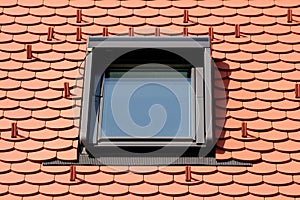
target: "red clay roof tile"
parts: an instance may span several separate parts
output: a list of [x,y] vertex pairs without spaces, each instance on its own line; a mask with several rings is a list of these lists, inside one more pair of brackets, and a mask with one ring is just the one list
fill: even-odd
[[40,142],[34,140],[28,139],[28,140],[17,142],[16,142],[14,147],[16,147],[14,148],[20,151],[27,152],[37,151],[43,148],[43,144],[44,143]]
[[57,152],[57,159],[65,161],[75,161],[77,158],[77,146],[75,149],[74,147],[71,149]]
[[0,183],[3,185],[12,185],[19,184],[24,182],[24,179],[25,175],[20,174],[12,172],[7,172],[9,173],[0,174]]
[[131,186],[129,186],[129,192],[135,195],[144,196],[154,195],[158,194],[158,190],[159,186],[155,185],[153,185],[142,183],[142,184]]
[[255,78],[260,79],[258,80],[269,81],[276,81],[280,79],[281,79],[281,73],[277,73],[273,71],[269,70],[266,71],[258,73],[255,74]]
[[277,170],[275,165],[273,164],[272,164],[262,161],[263,162],[253,164],[253,166],[249,167],[247,167],[247,170],[252,173],[260,175],[267,174],[271,174],[276,172],[276,170]]
[[222,194],[233,197],[236,196],[242,196],[247,194],[248,192],[248,186],[241,185],[234,183],[232,183],[232,184],[220,187],[219,192]]
[[287,185],[293,183],[293,181],[292,176],[279,173],[278,171],[277,173],[269,175],[265,175],[263,176],[263,180],[264,182],[269,184],[272,185]]
[[159,191],[161,194],[173,196],[181,196],[189,193],[187,192],[189,191],[187,187],[183,185],[180,185],[176,183],[173,183],[169,185],[160,185],[159,187]]
[[39,163],[35,163],[30,161],[26,161],[21,163],[16,163],[12,164],[9,168],[6,167],[8,167],[6,163],[1,163],[1,172],[6,172],[3,170],[7,169],[11,169],[14,173],[15,172],[22,174],[35,174],[39,172],[40,170],[40,165]]
[[258,116],[262,119],[270,121],[277,121],[282,120],[286,118],[286,113],[284,111],[274,110],[276,109],[272,109],[267,111],[262,111],[258,113]]
[[42,185],[40,186],[39,191],[42,195],[43,194],[50,196],[55,196],[67,194],[69,189],[69,186],[56,183],[51,183],[53,184]]
[[34,152],[29,153],[28,156],[28,160],[35,162],[38,162],[50,160],[54,159],[56,157],[56,153],[55,151],[51,151],[44,149],[42,149],[42,150]]
[[102,172],[98,172],[95,174],[91,174],[85,175],[85,179],[84,180],[89,183],[96,184],[100,185],[113,183],[113,177],[114,179],[113,175],[107,174]]
[[268,89],[269,88],[269,84],[267,82],[263,81],[262,81],[255,79],[255,80],[244,82],[242,82],[242,88],[250,91],[255,91],[259,92],[260,91],[264,91]]
[[282,141],[288,138],[287,134],[286,132],[282,132],[274,130],[272,130],[268,132],[261,132],[260,134],[260,138],[265,139],[263,140],[275,142],[278,141]]
[[244,161],[250,161],[254,162],[255,161],[259,161],[261,158],[261,153],[247,150],[246,148],[245,150],[237,151],[233,151],[232,154],[232,158],[233,158],[237,160]]
[[105,185],[101,186],[100,189],[100,193],[102,193],[106,195],[112,195],[110,196],[117,195],[123,195],[128,194],[129,190],[129,186],[121,185],[117,183],[111,183],[113,184]]
[[222,6],[223,4],[223,2],[221,1],[215,0],[214,0],[207,2],[199,1],[198,4],[200,7],[209,8],[217,8]]
[[12,194],[20,196],[25,196],[34,195],[38,193],[39,187],[39,186],[26,183],[22,183],[24,184],[14,185],[9,187],[9,192]]
[[237,13],[241,15],[251,17],[255,17],[260,15],[264,12],[262,10],[254,8],[255,7],[247,7],[243,8],[237,9]]
[[281,163],[286,162],[290,160],[290,155],[285,153],[280,152],[276,150],[268,153],[266,153],[262,154],[262,160],[263,160],[270,163]]
[[249,187],[249,192],[252,194],[265,197],[270,196],[272,196],[278,194],[278,186],[272,186],[264,183],[262,184]]
[[212,185],[205,183],[200,183],[202,184],[193,185],[189,186],[189,191],[191,194],[205,196],[210,196],[218,194],[218,186],[214,185]]
[[293,183],[293,184],[285,186],[283,186],[279,187],[279,192],[284,195],[286,195],[290,197],[299,197],[299,194],[295,191],[298,191],[300,187],[300,185],[295,183]]
[[208,174],[204,176],[203,177],[203,181],[206,183],[214,185],[226,185],[232,182],[232,177],[233,179],[232,175],[220,173],[221,172],[216,172],[218,173]]
[[274,146],[272,142],[267,142],[263,140],[259,140],[257,141],[245,142],[245,146],[247,150],[248,149],[252,151],[257,151],[261,152],[266,151],[270,151],[274,149]]
[[95,195],[95,194],[99,193],[99,186],[87,184],[85,183],[80,183],[82,184],[71,185],[69,190],[71,194],[73,194],[83,196]]

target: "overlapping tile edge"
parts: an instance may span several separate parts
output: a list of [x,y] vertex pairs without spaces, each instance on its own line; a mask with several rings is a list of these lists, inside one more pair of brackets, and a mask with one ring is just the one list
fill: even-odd
[[[295,85],[299,84],[300,66],[300,2],[296,0],[282,1],[278,0],[228,1],[116,1],[18,0],[0,0],[0,128],[1,132],[0,147],[0,199],[176,199],[233,199],[251,199],[267,197],[271,199],[289,199],[300,197],[300,181],[299,177],[300,157],[300,124],[299,105],[300,99],[295,97]],[[77,92],[73,90],[78,77],[78,68],[85,55],[85,45],[88,35],[101,35],[104,27],[108,27],[108,35],[128,34],[129,27],[133,27],[134,35],[155,33],[155,27],[161,27],[161,35],[176,34],[181,35],[185,32],[189,36],[208,35],[211,26],[214,34],[212,57],[221,73],[222,79],[226,87],[227,98],[226,117],[223,133],[218,143],[216,156],[220,160],[235,159],[254,162],[253,167],[213,167],[191,166],[192,182],[185,182],[185,167],[117,167],[76,166],[76,181],[70,181],[70,167],[63,166],[49,167],[42,166],[40,162],[57,158],[68,161],[77,158],[78,139],[77,112],[72,111],[73,105],[77,103],[71,97]],[[69,85],[71,94],[69,98],[64,98],[64,89],[66,81]],[[242,137],[242,122],[247,122],[247,137]],[[82,11],[82,22],[76,23],[76,14],[78,9]],[[17,121],[17,137],[12,137],[12,125]],[[47,41],[49,27],[53,27],[53,40]],[[184,24],[184,10],[188,10],[189,22]],[[27,59],[28,45],[32,48],[32,58]],[[235,37],[237,24],[240,29],[240,38]],[[292,13],[292,22],[288,22],[288,8]],[[82,34],[82,38],[75,37],[79,30]]]

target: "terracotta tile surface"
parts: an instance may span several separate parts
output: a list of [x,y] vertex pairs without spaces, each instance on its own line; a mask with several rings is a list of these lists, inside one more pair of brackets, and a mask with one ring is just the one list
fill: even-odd
[[[299,144],[300,140],[299,99],[295,97],[295,84],[299,83],[300,71],[299,23],[300,19],[299,1],[261,0],[248,1],[232,0],[192,1],[170,1],[166,0],[150,1],[131,0],[127,1],[94,1],[40,0],[31,1],[19,0],[1,0],[0,5],[0,131],[0,199],[54,199],[79,199],[83,200],[100,199],[174,199],[263,199],[288,199],[299,197],[300,182],[299,173],[300,161]],[[199,36],[208,35],[209,26],[214,28],[214,40],[212,40],[212,56],[221,74],[225,87],[227,94],[227,118],[224,125],[223,135],[216,145],[216,159],[221,160],[233,159],[253,162],[253,167],[235,167],[191,166],[193,181],[185,182],[185,167],[112,167],[76,166],[77,178],[75,182],[70,181],[69,167],[63,166],[51,167],[41,166],[41,162],[57,158],[71,161],[76,159],[78,144],[78,128],[75,122],[77,117],[72,110],[73,101],[63,97],[64,82],[68,82],[73,89],[78,73],[78,67],[85,56],[86,40],[89,35],[101,36],[103,26],[108,27],[109,35],[128,34],[128,28],[134,26],[135,35],[154,34],[156,27],[161,27],[161,35],[183,35],[183,27],[187,27],[189,36]],[[11,138],[11,122],[17,122],[18,134],[16,138]],[[241,124],[246,120],[248,129],[246,138],[241,137]],[[54,36],[51,41],[46,40],[49,26],[54,26]],[[76,27],[82,27],[83,37],[80,41],[76,41]],[[26,48],[28,44],[32,44],[33,58],[27,59]],[[82,12],[82,22],[76,23],[76,13],[79,8]],[[188,10],[190,22],[183,24],[184,10]],[[235,24],[240,25],[241,36],[237,39],[235,32]],[[289,7],[292,11],[292,23],[286,21]]]

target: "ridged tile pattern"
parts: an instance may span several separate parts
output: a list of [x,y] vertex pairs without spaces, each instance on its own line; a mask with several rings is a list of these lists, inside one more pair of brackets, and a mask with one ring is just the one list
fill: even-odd
[[[166,0],[148,1],[135,0],[121,1],[102,0],[98,1],[40,0],[29,1],[23,0],[0,0],[0,133],[0,199],[78,199],[82,200],[103,199],[179,199],[261,199],[266,196],[270,199],[293,199],[300,196],[300,180],[299,176],[300,160],[300,123],[299,107],[300,99],[295,97],[295,84],[300,84],[300,27],[300,0],[283,1],[279,0],[232,0],[170,1]],[[215,82],[223,81],[227,96],[226,119],[221,137],[216,145],[216,158],[220,160],[234,159],[253,162],[253,167],[239,167],[191,166],[192,181],[185,181],[185,167],[148,167],[76,166],[76,181],[70,181],[70,166],[42,166],[41,162],[58,158],[62,160],[70,161],[76,159],[78,144],[78,106],[74,89],[79,73],[79,67],[85,56],[88,35],[102,36],[103,27],[108,27],[108,35],[127,35],[131,26],[135,36],[144,35],[154,35],[156,26],[161,28],[160,36],[182,35],[184,27],[188,27],[186,35],[195,37],[209,35],[209,27],[213,27],[212,56],[223,78]],[[64,82],[69,83],[72,95],[66,98],[64,94]],[[13,138],[11,134],[12,123],[17,123],[17,136]],[[247,137],[242,137],[242,122],[247,122]],[[81,27],[82,39],[76,40],[77,27]],[[76,14],[79,8],[82,14],[81,22],[76,21]],[[189,22],[184,23],[184,10],[188,11]],[[240,25],[240,36],[236,37],[235,25]],[[31,58],[28,58],[27,45],[32,45]],[[288,9],[292,10],[292,21],[288,22]],[[49,27],[53,27],[53,35],[48,39]]]

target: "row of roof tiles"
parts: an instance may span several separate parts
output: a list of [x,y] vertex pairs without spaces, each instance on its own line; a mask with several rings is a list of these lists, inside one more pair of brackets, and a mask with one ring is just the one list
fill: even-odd
[[[70,173],[66,170],[57,175],[58,171],[55,171],[55,175],[50,173],[37,171],[33,174],[20,174],[12,172],[0,174],[0,181],[3,185],[2,186],[1,194],[9,193],[19,196],[25,196],[39,194],[39,193],[48,196],[57,196],[67,194],[73,194],[79,196],[92,196],[100,193],[104,195],[112,196],[116,194],[119,196],[130,194],[140,196],[152,196],[160,194],[169,196],[170,197],[191,194],[199,197],[208,196],[216,196],[222,194],[231,197],[251,194],[258,197],[275,196],[279,194],[289,197],[298,197],[299,181],[298,175],[292,176],[277,172],[270,174],[266,174],[262,175],[250,173],[245,173],[245,169],[242,168],[233,172],[229,172],[235,174],[234,176],[224,173],[216,172],[216,168],[212,167],[205,169],[205,176],[201,176],[201,167],[197,172],[192,174],[192,182],[185,182],[185,175],[180,173],[180,169],[177,169],[177,175],[173,175],[159,172],[154,168],[155,174],[135,174],[128,172],[120,174],[116,176],[101,172],[96,167],[91,174],[83,174],[78,172],[75,181],[70,181]],[[231,188],[235,188],[234,192]],[[10,177],[8,181],[5,180]]]
[[231,8],[237,8],[241,9],[250,6],[256,8],[267,8],[275,6],[286,8],[287,7],[293,7],[297,8],[300,4],[297,0],[291,0],[287,2],[270,0],[262,1],[240,1],[236,0],[222,1],[212,1],[208,2],[204,1],[195,1],[191,0],[182,2],[183,1],[169,1],[165,0],[153,1],[107,1],[109,0],[101,1],[86,1],[86,2],[62,0],[63,1],[49,0],[44,1],[42,0],[35,0],[29,3],[25,0],[3,0],[0,5],[2,7],[12,7],[18,5],[24,7],[31,7],[29,8],[45,6],[51,8],[59,8],[68,7],[83,8],[87,9],[95,6],[106,9],[111,9],[116,8],[121,6],[127,8],[135,9],[139,9],[147,6],[149,7],[163,9],[168,8],[172,6],[180,8],[187,8],[191,9],[198,6],[205,8],[215,9],[223,6]]

